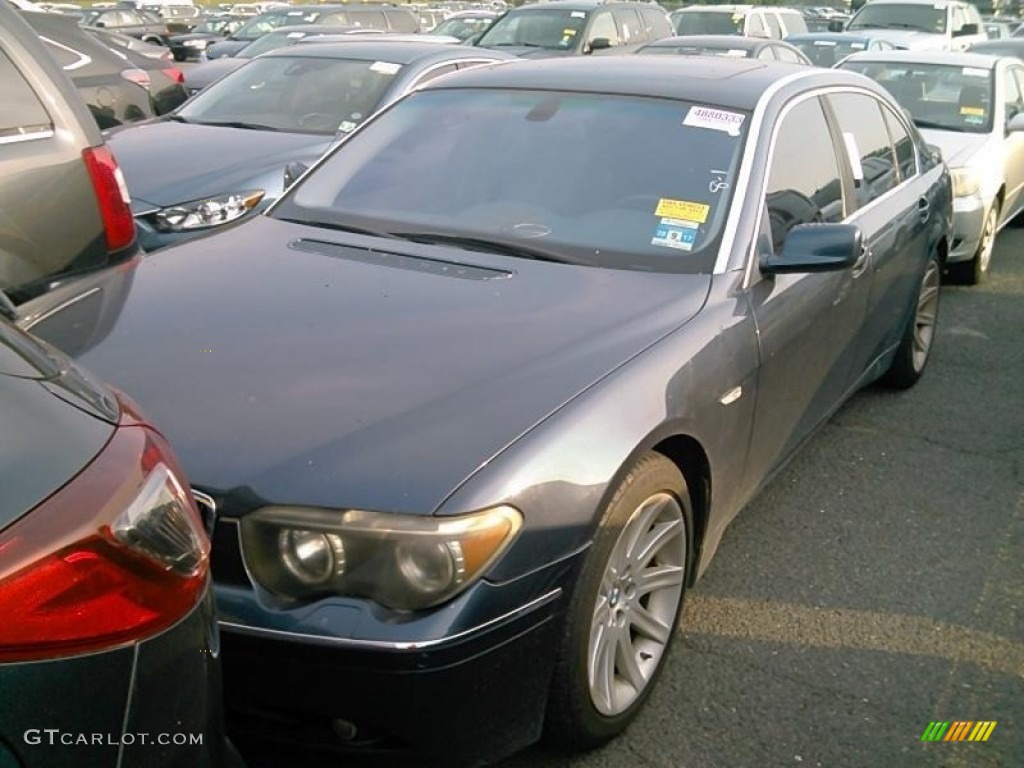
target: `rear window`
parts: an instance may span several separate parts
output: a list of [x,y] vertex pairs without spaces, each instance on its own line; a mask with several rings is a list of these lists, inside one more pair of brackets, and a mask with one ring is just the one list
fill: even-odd
[[415,33],[420,31],[420,25],[419,20],[410,13],[402,10],[385,10],[384,12],[389,24],[389,28],[393,31],[403,33]]
[[701,35],[710,34],[743,35],[744,14],[719,11],[687,11],[673,13],[672,20],[677,35]]
[[401,101],[347,141],[274,210],[275,217],[329,227],[370,229],[414,240],[427,235],[503,242],[506,246],[539,249],[587,265],[630,270],[699,273],[712,271],[745,140],[747,113],[683,101],[605,94],[515,90],[439,89],[419,92]]
[[34,91],[7,55],[0,50],[0,104],[5,105],[0,112],[0,141],[15,139],[52,130],[53,124],[43,105]]

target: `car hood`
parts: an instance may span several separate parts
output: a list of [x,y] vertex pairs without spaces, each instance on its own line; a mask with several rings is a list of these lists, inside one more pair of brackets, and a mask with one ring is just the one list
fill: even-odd
[[[952,168],[979,164],[989,155],[991,147],[990,135],[986,134],[976,134],[953,131],[930,129],[919,129],[926,142],[939,148],[946,163]],[[999,169],[1003,168],[1000,162]]]
[[[193,483],[214,494],[233,493],[249,507],[271,502],[429,514],[469,475],[571,398],[693,316],[705,302],[711,279],[709,275],[671,275],[570,266],[348,234],[260,217],[227,231],[142,259],[120,316],[107,335],[79,355],[80,362],[129,393],[165,431]],[[40,335],[67,334],[75,319],[56,312],[34,328]],[[367,246],[406,256],[386,256]]]
[[335,140],[330,136],[300,134],[187,124],[166,120],[160,120],[113,129],[106,138],[121,167],[137,213],[155,207],[162,207],[227,193],[246,191],[254,187],[265,189],[269,198],[276,198],[283,189],[283,169],[289,162],[298,161],[310,166]]

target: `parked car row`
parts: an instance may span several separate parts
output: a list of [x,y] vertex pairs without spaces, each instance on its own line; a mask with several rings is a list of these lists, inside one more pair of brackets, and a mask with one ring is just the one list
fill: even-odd
[[[924,374],[937,334],[941,275],[983,279],[996,232],[1022,208],[1024,156],[1006,156],[1001,187],[993,185],[995,158],[1024,138],[1024,62],[976,54],[887,50],[873,35],[810,39],[864,45],[827,69],[792,42],[733,36],[679,36],[655,5],[574,1],[511,9],[469,45],[352,32],[360,6],[280,9],[305,25],[293,42],[244,61],[166,116],[100,133],[59,63],[0,0],[0,104],[0,190],[0,436],[0,480],[19,491],[0,505],[0,602],[25,619],[0,630],[0,678],[20,691],[17,718],[0,721],[0,758],[33,764],[24,736],[52,674],[104,687],[108,697],[89,708],[69,694],[50,726],[89,732],[133,727],[205,733],[206,741],[114,757],[149,764],[219,765],[237,759],[223,732],[220,674],[231,735],[242,747],[398,756],[449,766],[498,759],[544,736],[571,749],[593,749],[620,734],[638,715],[663,669],[687,591],[706,570],[730,521],[850,395],[873,383],[906,390]],[[41,633],[32,584],[43,579],[67,613],[54,638]],[[306,35],[336,12],[339,35]]]

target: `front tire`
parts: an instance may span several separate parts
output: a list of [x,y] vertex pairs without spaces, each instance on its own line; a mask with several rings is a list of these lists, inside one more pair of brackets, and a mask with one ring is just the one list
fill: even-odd
[[983,282],[988,274],[997,233],[1000,213],[1000,201],[995,200],[986,215],[978,248],[973,257],[969,261],[953,263],[949,267],[949,276],[953,282],[965,285],[976,285]]
[[570,599],[547,709],[546,734],[550,741],[575,750],[596,748],[622,732],[638,714],[659,676],[674,636],[691,566],[693,519],[691,501],[683,476],[673,463],[658,453],[649,453],[639,460],[620,485],[604,513]]
[[881,381],[886,386],[897,389],[906,389],[914,385],[920,378],[928,361],[936,329],[940,290],[940,265],[934,254],[927,263],[916,297],[914,308],[910,315],[894,359]]

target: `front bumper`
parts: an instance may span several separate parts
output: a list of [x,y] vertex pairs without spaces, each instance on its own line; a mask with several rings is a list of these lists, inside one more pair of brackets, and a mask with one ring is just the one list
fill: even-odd
[[229,733],[236,743],[265,755],[269,748],[294,757],[296,749],[393,759],[414,758],[416,764],[461,765],[498,759],[534,742],[540,737],[565,602],[582,556],[576,555],[501,586],[481,581],[449,604],[418,614],[395,614],[362,600],[324,600],[304,611],[274,611],[261,606],[251,589],[219,584],[218,607],[222,624]]
[[959,262],[971,260],[977,252],[981,239],[984,223],[985,215],[989,205],[979,196],[953,198],[953,240],[947,262]]

